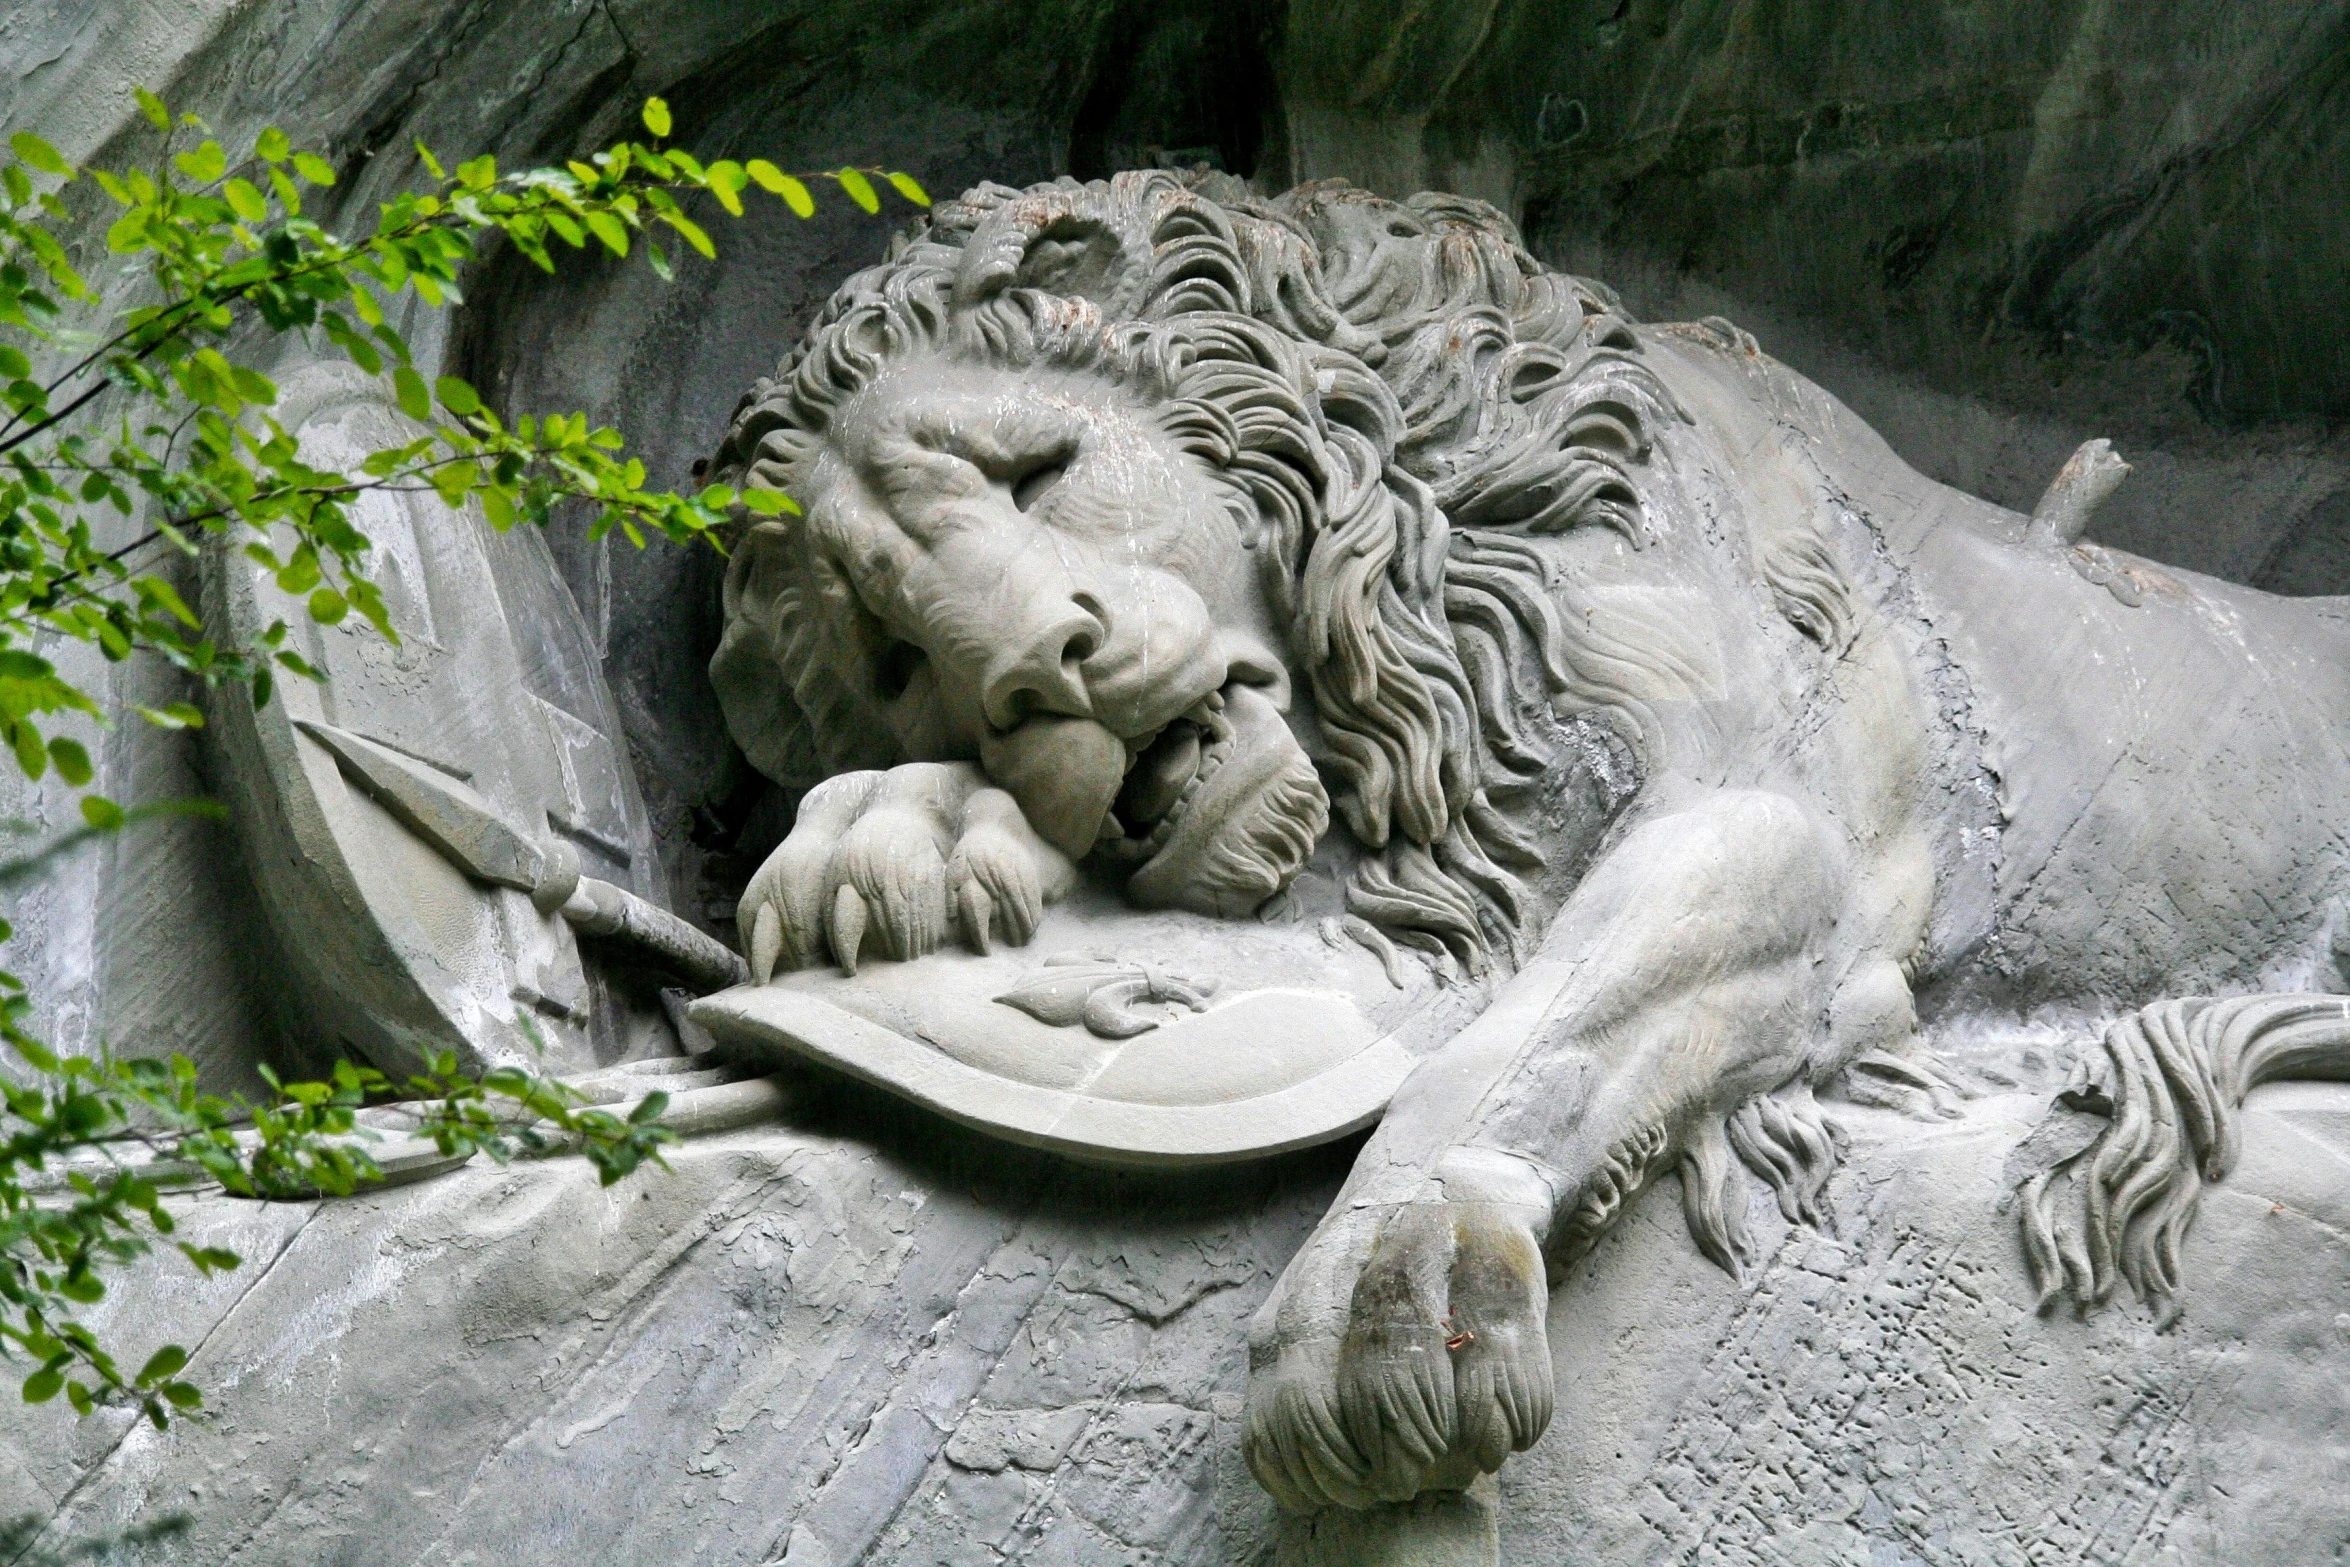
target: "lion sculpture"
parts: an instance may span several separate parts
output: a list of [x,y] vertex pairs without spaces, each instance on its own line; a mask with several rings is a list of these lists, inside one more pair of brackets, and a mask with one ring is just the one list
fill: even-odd
[[791,492],[805,513],[751,524],[734,546],[713,680],[752,762],[806,794],[796,825],[741,900],[753,969],[914,959],[947,943],[1021,942],[1085,864],[1145,905],[1245,916],[1336,843],[1348,857],[1343,929],[1391,963],[1425,961],[1490,1003],[1404,1083],[1330,1214],[1289,1266],[1255,1324],[1246,1444],[1253,1473],[1286,1506],[1360,1506],[1463,1485],[1537,1439],[1554,1408],[1546,1287],[1651,1178],[1676,1169],[1698,1244],[1733,1271],[1743,1253],[1741,1163],[1770,1183],[1791,1218],[1811,1214],[1839,1147],[1815,1090],[1937,1114],[1949,1089],[1918,1035],[2026,1013],[2104,1021],[2068,1092],[2110,1129],[2024,1192],[2025,1250],[2050,1295],[2170,1294],[2197,1192],[2231,1164],[2236,1104],[2263,1077],[2350,1069],[2339,955],[2350,788],[2350,612],[2339,599],[2280,599],[2072,542],[2119,464],[2088,447],[2031,520],[1919,477],[1848,411],[1725,322],[1640,327],[1604,287],[1541,266],[1493,208],[1443,194],[1395,202],[1334,182],[1263,200],[1222,176],[1151,173],[968,192],[848,283],[735,416],[712,478]]

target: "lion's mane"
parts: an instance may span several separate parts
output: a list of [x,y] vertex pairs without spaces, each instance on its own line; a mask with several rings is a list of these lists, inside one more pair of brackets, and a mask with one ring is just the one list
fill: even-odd
[[[1596,524],[1643,545],[1647,526],[1629,469],[1647,457],[1651,425],[1675,410],[1613,296],[1602,286],[1545,269],[1491,206],[1441,194],[1392,202],[1336,181],[1261,200],[1224,176],[1149,172],[1015,189],[985,184],[948,203],[835,294],[778,369],[745,396],[712,468],[719,481],[787,489],[840,406],[895,358],[937,352],[1002,366],[1086,368],[1135,389],[1182,444],[1220,478],[1259,553],[1269,600],[1285,621],[1335,756],[1335,804],[1368,854],[1348,890],[1349,929],[1383,951],[1389,936],[1482,972],[1495,945],[1514,956],[1538,913],[1513,871],[1541,863],[1510,802],[1527,798],[1556,757],[1555,712],[1597,715],[1636,757],[1643,742],[1638,650],[1561,632],[1557,585],[1518,538]],[[871,661],[841,623],[853,619],[847,583],[795,544],[789,520],[759,524],[728,572],[725,638],[712,664],[732,728],[762,771],[794,783],[849,767],[890,766],[885,727],[871,720]]]

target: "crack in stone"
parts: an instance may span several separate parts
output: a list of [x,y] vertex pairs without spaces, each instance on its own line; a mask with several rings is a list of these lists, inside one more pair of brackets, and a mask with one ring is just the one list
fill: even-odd
[[[316,1216],[319,1204],[311,1203],[299,1224],[224,1311],[219,1314],[188,1353],[192,1366],[204,1348],[272,1274],[282,1260],[288,1255]],[[110,1465],[128,1439],[141,1429],[134,1415],[101,1454],[94,1458],[50,1509],[50,1525],[61,1519],[84,1488]],[[12,1567],[40,1543],[38,1536],[6,1564]]]

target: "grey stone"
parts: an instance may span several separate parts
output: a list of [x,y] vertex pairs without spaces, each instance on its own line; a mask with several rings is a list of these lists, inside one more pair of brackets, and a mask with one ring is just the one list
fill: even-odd
[[[196,1532],[154,1562],[393,1567],[415,1562],[714,1560],[1219,1567],[1268,1562],[1287,1528],[1238,1463],[1244,1325],[1343,1173],[1327,1153],[1206,1177],[1080,1175],[891,1113],[876,1097],[806,1090],[780,1124],[693,1141],[660,1171],[602,1190],[581,1160],[480,1168],[343,1203],[262,1206],[213,1197],[192,1205],[186,1238],[243,1250],[247,1267],[205,1283],[161,1270],[130,1278],[101,1321],[137,1353],[168,1336],[191,1345],[210,1411],[162,1436],[118,1412],[75,1427],[50,1406],[0,1409],[0,1512],[55,1514],[54,1541],[185,1510]],[[2093,1560],[2278,1563],[2324,1560],[2350,1526],[2339,1365],[2350,1345],[2349,1089],[2294,1084],[2258,1091],[2246,1113],[2244,1164],[2210,1192],[2186,1250],[2193,1288],[2173,1318],[2128,1303],[2085,1318],[2042,1312],[2012,1225],[2010,1151],[2038,1119],[2045,1091],[1988,1094],[1932,1129],[1889,1110],[1839,1106],[1852,1148],[1825,1195],[1826,1229],[1790,1223],[1758,1195],[1748,1271],[1733,1280],[1692,1246],[1670,1180],[1639,1198],[1551,1301],[1551,1354],[1575,1410],[1498,1476],[1501,1560],[1546,1563],[1930,1561],[2008,1567],[2055,1546]],[[1099,1292],[1103,1260],[1157,1293],[1133,1306]],[[1348,1514],[1310,1527],[1359,1539],[1381,1519]]]
[[[206,612],[240,645],[280,622],[323,683],[286,679],[266,706],[238,687],[214,704],[214,725],[242,847],[286,963],[275,995],[290,1023],[397,1072],[452,1051],[474,1068],[530,1061],[542,1047],[551,1066],[574,1071],[645,1049],[606,986],[593,985],[563,908],[580,888],[651,882],[652,845],[643,806],[610,738],[618,726],[607,699],[576,715],[535,693],[522,650],[532,639],[527,598],[509,610],[493,558],[537,541],[499,538],[474,509],[452,515],[433,498],[377,493],[354,508],[373,545],[376,575],[403,640],[392,645],[357,617],[322,627],[233,538],[216,541],[208,556]],[[312,365],[284,379],[279,415],[313,463],[352,469],[369,452],[410,438],[380,381],[348,366]]]
[[[2140,470],[2099,516],[2100,541],[2189,568],[2296,593],[2350,587],[2350,463],[2338,434],[2292,421],[2346,386],[2324,283],[2338,268],[2339,159],[2325,151],[2344,15],[2161,4],[2120,22],[2009,4],[1955,19],[1894,6],[1860,21],[1803,15],[1758,44],[1712,8],[1637,4],[1587,15],[1545,0],[1468,7],[1415,32],[1385,13],[1317,5],[1116,7],[629,5],[516,9],[475,0],[398,0],[353,17],[298,0],[250,8],[172,0],[117,18],[109,7],[52,3],[0,21],[0,118],[39,130],[75,157],[147,155],[127,86],[148,82],[237,139],[273,121],[336,156],[350,223],[414,173],[411,138],[516,161],[560,156],[628,126],[645,93],[666,92],[697,152],[770,155],[799,168],[869,160],[913,169],[942,194],[971,182],[1207,159],[1270,188],[1336,173],[1397,193],[1432,185],[1489,197],[1524,222],[1537,254],[1612,283],[1649,319],[1729,315],[1847,403],[1929,475],[2024,510],[2081,440],[2111,436]],[[662,482],[688,483],[741,385],[778,355],[840,275],[876,256],[885,227],[833,202],[808,226],[756,205],[710,269],[688,257],[683,291],[580,257],[554,280],[511,258],[476,279],[453,341],[428,316],[410,334],[513,408],[583,407],[630,430]],[[251,1084],[253,1059],[298,1060],[314,1041],[284,1037],[236,957],[267,938],[229,840],[200,823],[155,825],[89,867],[90,891],[19,908],[17,954],[58,1037],[171,1039],[223,1084]],[[616,552],[559,529],[548,540],[583,614],[530,646],[578,643],[603,662],[655,827],[666,906],[707,924],[783,832],[792,807],[740,763],[697,674],[716,638],[715,561],[666,547]],[[118,797],[192,792],[208,783],[198,739],[127,728],[93,751]],[[150,705],[190,695],[168,671],[93,671]],[[198,1007],[148,1005],[150,995],[203,996]],[[2189,104],[2154,134],[2145,119]]]
[[[1732,1274],[1748,1256],[1746,1164],[1812,1226],[1843,1142],[1815,1092],[1950,1119],[1962,1089],[1925,1046],[2039,1007],[2103,1036],[2077,1057],[2063,1097],[2110,1127],[2029,1176],[2012,1204],[2040,1292],[2098,1307],[2125,1290],[2165,1303],[2190,1286],[2179,1251],[2202,1191],[2240,1156],[2236,1105],[2259,1081],[2350,1072],[2350,998],[2335,958],[2345,694],[2340,612],[2195,578],[2075,541],[2128,469],[2102,440],[2080,447],[2029,520],[1919,476],[1847,411],[1724,320],[1637,329],[1603,286],[1542,269],[1491,206],[1433,193],[1395,202],[1333,182],[1262,202],[1219,175],[1154,172],[967,193],[843,291],[741,407],[711,469],[723,482],[792,492],[804,512],[748,526],[734,546],[712,679],[744,752],[783,783],[828,772],[744,895],[753,985],[696,1010],[722,1043],[801,1051],[998,1135],[1105,1162],[1240,1158],[1252,1151],[1210,1108],[1279,1149],[1304,1140],[1284,1101],[1328,1102],[1326,1137],[1359,1123],[1339,1081],[1395,1095],[1343,1192],[1254,1319],[1245,1455],[1284,1507],[1365,1510],[1388,1522],[1293,1537],[1293,1552],[1477,1547],[1486,1514],[1378,1512],[1472,1484],[1539,1440],[1557,1408],[1544,1296],[1644,1187],[1675,1168],[1697,1245]],[[1398,1081],[1347,1050],[1319,1077],[1235,1075],[1234,1046],[1319,1066],[1304,1045],[1365,1014],[1416,1061]],[[1256,1026],[1251,1004],[1336,977],[1301,926],[1317,919],[1356,966],[1313,1024]],[[1021,976],[997,950],[1043,936],[1093,943]]]
[[[936,187],[1213,158],[1270,190],[1336,173],[1397,195],[1432,184],[1492,198],[1547,260],[1612,281],[1643,317],[1736,317],[1806,382],[1725,326],[1643,334],[1710,440],[1749,394],[1835,459],[1795,482],[1954,741],[1929,774],[1945,810],[1926,966],[1844,992],[1822,1012],[1839,1045],[1900,1026],[1909,979],[1944,1070],[1873,1050],[1851,1057],[1849,1110],[1795,1094],[1747,1100],[1679,1160],[1685,1223],[1639,1190],[1681,1151],[1641,1129],[1588,1159],[1587,1224],[1537,1334],[1563,1416],[1498,1478],[1507,1559],[1736,1560],[2317,1559],[2341,1540],[2342,1106],[2314,1090],[2233,1116],[2234,1081],[2129,1096],[2173,1046],[2225,1077],[2334,1047],[2299,1000],[2136,1010],[2165,994],[2337,988],[2333,759],[2293,705],[2334,691],[2333,605],[2283,608],[2192,573],[2313,591],[2349,586],[2342,437],[2295,421],[2339,412],[2343,8],[1902,8],[1765,27],[1714,6],[1489,4],[1399,14],[1298,3],[1270,29],[1247,7],[602,7],[525,9],[425,0],[344,11],[287,4],[45,8],[0,21],[0,114],[84,155],[145,152],[121,89],[145,79],[238,137],[273,119],[335,152],[352,220],[410,175],[409,138],[519,161],[587,146],[664,90],[697,150],[912,166]],[[171,1446],[117,1424],[7,1442],[18,1493],[69,1533],[195,1499],[203,1518],[183,1560],[602,1559],[1249,1561],[1296,1549],[1243,1469],[1242,1329],[1337,1178],[1320,1155],[1217,1177],[1072,1176],[852,1095],[847,1119],[697,1143],[667,1196],[595,1193],[575,1163],[479,1172],[317,1213],[201,1204],[199,1234],[240,1236],[254,1269],[111,1307],[132,1330],[210,1322],[198,1359],[223,1418]],[[701,922],[727,907],[827,764],[753,777],[699,674],[720,633],[710,557],[614,554],[556,535],[552,560],[492,560],[499,602],[530,622],[528,689],[626,745],[660,862],[642,895]],[[487,268],[453,337],[415,321],[414,340],[515,407],[579,404],[645,435],[657,478],[682,485],[722,432],[728,403],[877,237],[843,209],[806,231],[772,215],[677,295],[601,266],[546,284],[512,261]],[[225,842],[190,826],[127,843],[12,908],[41,1030],[65,1045],[181,1043],[225,1086],[321,1043],[270,1020],[264,908]],[[2095,1227],[2056,1197],[2139,1111],[2205,1140],[2164,1150],[2166,1220],[2202,1215],[2181,1249],[2089,1258]],[[2139,470],[2078,538],[2081,510],[2028,551],[2021,512],[2087,438],[2111,437]],[[1621,739],[1581,728],[1571,790],[1542,801],[1548,845],[1597,844],[1631,774]],[[132,730],[103,748],[112,793],[239,787],[235,757]],[[1751,608],[1815,644],[1848,628],[1798,556]],[[2033,1314],[2051,1278],[2016,1233],[2049,1235],[2061,1293],[2175,1283],[2161,1316],[2121,1292],[2084,1323]],[[976,756],[1054,838],[1085,813],[1048,767]],[[1754,671],[1725,656],[1632,695],[1700,708]],[[1597,601],[1585,619],[1654,630],[1704,620],[1683,598]],[[1769,454],[1694,504],[1706,525],[1775,490]],[[1414,1550],[1409,1514],[1321,1521],[1365,1550]],[[1407,986],[1472,997],[1451,953],[1397,956]],[[96,690],[154,702],[184,695],[168,676],[90,667]],[[1467,1159],[1443,1178],[1513,1208],[1510,1167]],[[1722,1141],[1772,1174],[1779,1204],[1753,1203]],[[2251,642],[2270,682],[2223,679],[2230,637]],[[1865,422],[1925,473],[2011,510],[1934,490],[1881,449]],[[48,820],[59,798],[13,785],[9,814]],[[1411,1134],[1408,1100],[1365,1168],[1375,1174]],[[2019,1147],[2058,1086],[2082,1106]],[[1832,730],[1835,705],[1802,700],[1794,732]],[[1480,1038],[1544,1017],[1505,1003]],[[1325,895],[1359,864],[1323,850]]]

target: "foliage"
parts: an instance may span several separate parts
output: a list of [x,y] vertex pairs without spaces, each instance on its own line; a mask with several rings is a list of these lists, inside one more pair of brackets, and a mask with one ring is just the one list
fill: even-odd
[[[200,1392],[179,1376],[189,1356],[168,1344],[129,1374],[76,1313],[105,1295],[100,1270],[147,1254],[150,1234],[171,1237],[177,1226],[163,1198],[171,1186],[207,1180],[238,1196],[282,1200],[347,1195],[383,1174],[357,1116],[363,1105],[392,1096],[417,1102],[415,1134],[449,1158],[548,1151],[555,1133],[576,1141],[608,1186],[660,1154],[675,1135],[658,1124],[667,1096],[648,1094],[625,1115],[579,1105],[576,1089],[510,1067],[469,1079],[449,1057],[398,1083],[370,1067],[338,1061],[330,1081],[282,1083],[262,1068],[278,1097],[261,1105],[201,1092],[188,1059],[57,1057],[28,1042],[17,1047],[40,1074],[31,1084],[5,1089],[5,1140],[0,1142],[0,1343],[39,1364],[23,1381],[23,1399],[41,1403],[62,1392],[80,1414],[106,1404],[135,1404],[160,1428],[172,1410],[198,1407]],[[206,1275],[241,1264],[232,1251],[175,1242],[186,1260]]]
[[[561,502],[585,503],[593,533],[706,541],[731,516],[795,509],[783,495],[714,486],[689,495],[655,489],[618,432],[575,412],[502,417],[459,377],[426,380],[394,319],[402,309],[457,304],[465,267],[494,235],[551,272],[558,245],[642,258],[664,278],[673,270],[664,239],[712,257],[714,244],[686,205],[697,193],[731,216],[754,185],[803,219],[815,211],[810,181],[827,178],[868,214],[880,210],[876,177],[917,205],[928,199],[908,175],[848,168],[795,177],[762,160],[703,162],[669,145],[670,110],[656,98],[642,112],[647,133],[559,167],[504,174],[486,154],[448,166],[418,144],[431,184],[383,202],[366,237],[344,239],[308,211],[339,178],[331,163],[267,128],[240,160],[194,115],[175,116],[143,89],[137,99],[160,144],[147,167],[78,169],[36,134],[18,132],[0,169],[0,736],[24,774],[86,789],[95,774],[86,746],[56,729],[64,714],[107,724],[100,702],[46,657],[62,640],[93,644],[109,662],[150,651],[210,687],[240,681],[265,705],[280,674],[316,679],[279,621],[240,646],[216,640],[161,567],[206,546],[240,549],[324,625],[355,615],[396,642],[356,507],[369,492],[433,492],[452,510],[477,502],[494,528],[546,523]],[[127,1372],[79,1315],[104,1295],[101,1270],[133,1261],[175,1230],[166,1191],[197,1180],[260,1199],[346,1193],[381,1175],[358,1111],[388,1096],[422,1101],[417,1131],[447,1156],[531,1152],[558,1135],[579,1144],[607,1184],[661,1154],[663,1095],[648,1096],[626,1116],[585,1108],[564,1084],[515,1070],[468,1079],[447,1059],[403,1081],[345,1062],[328,1082],[283,1083],[260,1105],[201,1093],[189,1061],[55,1055],[29,1034],[25,986],[0,972],[0,1033],[33,1070],[0,1114],[0,1349],[34,1361],[24,1398],[139,1407],[157,1426],[201,1401],[175,1345]],[[252,363],[290,336],[379,376],[416,433],[345,473],[311,465],[275,416],[277,387]],[[0,870],[1,887],[142,814],[84,792],[81,829]],[[125,276],[111,293],[77,270],[64,235],[100,221]],[[179,702],[138,714],[163,727],[200,726],[201,709]],[[204,1273],[239,1265],[233,1253],[178,1243]]]
[[144,1547],[186,1536],[193,1524],[187,1513],[174,1512],[115,1534],[76,1541],[55,1549],[40,1544],[50,1521],[40,1513],[23,1514],[0,1523],[0,1559],[13,1567],[64,1567],[73,1563],[96,1563],[147,1558]]

